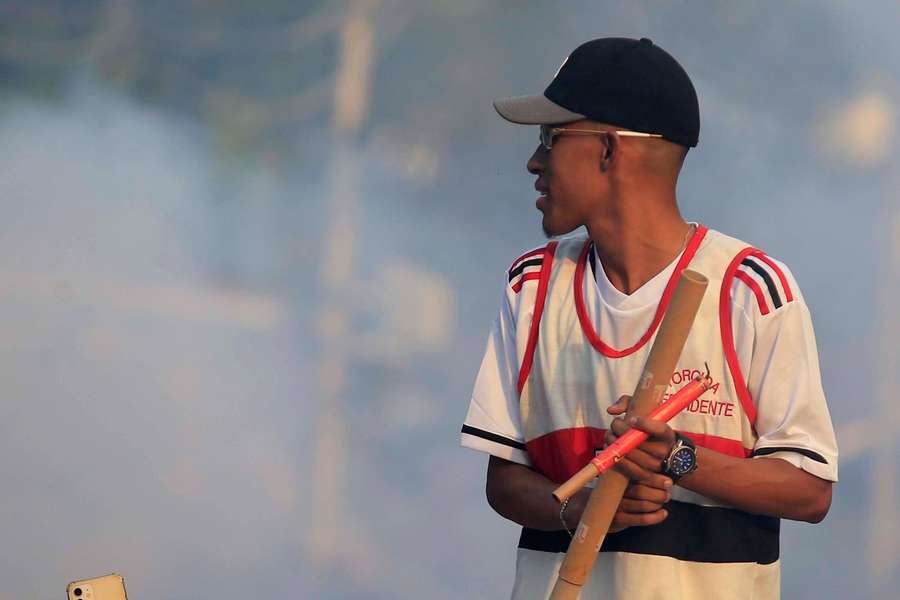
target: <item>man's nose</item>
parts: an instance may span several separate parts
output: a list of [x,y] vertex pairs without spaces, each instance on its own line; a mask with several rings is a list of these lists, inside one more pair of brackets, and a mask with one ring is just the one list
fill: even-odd
[[529,173],[536,175],[540,175],[545,168],[546,163],[547,151],[543,146],[539,144],[536,149],[527,162],[526,167]]

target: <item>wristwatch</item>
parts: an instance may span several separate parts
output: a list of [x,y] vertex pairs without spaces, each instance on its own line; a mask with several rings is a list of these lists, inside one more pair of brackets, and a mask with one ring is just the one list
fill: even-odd
[[666,459],[662,461],[662,473],[670,478],[675,482],[685,475],[686,475],[697,469],[697,461],[695,445],[692,440],[681,434],[676,432],[676,439],[675,443]]

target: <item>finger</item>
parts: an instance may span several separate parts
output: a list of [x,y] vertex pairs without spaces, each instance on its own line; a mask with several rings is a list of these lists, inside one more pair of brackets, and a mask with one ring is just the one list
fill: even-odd
[[671,499],[671,495],[670,488],[661,489],[640,483],[631,483],[628,487],[623,495],[623,499],[648,501],[660,504],[667,502]]
[[655,512],[663,508],[663,503],[652,502],[645,500],[641,500],[623,499],[618,507],[620,511],[628,513],[650,513]]
[[623,395],[613,404],[607,408],[607,412],[612,415],[619,415],[624,414],[627,410],[630,402],[631,396]]
[[650,477],[634,483],[636,484],[652,488],[669,492],[674,485],[672,479],[669,477],[659,473],[653,473]]
[[669,477],[660,473],[661,464],[653,464],[651,469],[647,469],[630,459],[630,454],[616,463],[615,468],[629,479],[634,484],[642,484],[652,488],[668,491],[673,485],[672,479]]
[[616,469],[630,480],[634,482],[644,482],[653,478],[657,473],[652,470],[645,469],[641,465],[626,457],[620,460],[614,467]]
[[621,436],[632,427],[628,424],[623,417],[619,417],[610,422],[610,430],[614,432],[617,436]]
[[604,438],[604,443],[606,447],[612,444],[617,440],[619,436],[618,436],[610,429],[605,433]]
[[[672,432],[672,439],[671,441],[654,437],[642,442],[639,447],[645,451],[657,457],[661,460],[667,457],[671,451],[671,447],[674,442],[674,432]],[[619,437],[628,431],[631,427],[625,419],[620,417],[613,420],[608,431]],[[616,440],[610,440],[609,443]]]
[[649,453],[640,448],[636,448],[628,453],[625,457],[635,463],[643,469],[652,473],[657,473],[661,471],[662,467],[662,461],[660,457],[654,454]]
[[641,416],[632,416],[627,419],[630,426],[645,432],[648,436],[662,440],[670,443],[674,442],[675,438],[674,432],[665,422]]
[[646,526],[658,524],[667,518],[669,512],[665,509],[661,509],[657,511],[649,513],[629,513],[620,511],[616,513],[613,523],[618,530],[633,526]]
[[652,456],[656,461],[661,461],[667,458],[671,452],[672,444],[661,441],[645,441],[638,446],[636,450],[640,450],[646,454]]

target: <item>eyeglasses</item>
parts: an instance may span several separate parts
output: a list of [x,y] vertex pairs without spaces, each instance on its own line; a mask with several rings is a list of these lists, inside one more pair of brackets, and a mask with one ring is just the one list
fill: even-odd
[[661,138],[662,134],[655,134],[639,132],[617,130],[613,131],[565,128],[557,128],[546,125],[540,125],[540,143],[547,151],[551,150],[555,138],[564,134],[573,134],[604,135],[610,133],[617,133],[621,136],[626,137],[657,138]]

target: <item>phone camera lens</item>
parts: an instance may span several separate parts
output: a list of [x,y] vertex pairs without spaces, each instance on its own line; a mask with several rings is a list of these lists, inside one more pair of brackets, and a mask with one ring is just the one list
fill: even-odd
[[82,589],[80,588],[75,588],[73,591],[74,596],[79,597],[83,596],[82,595]]

